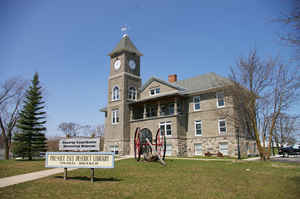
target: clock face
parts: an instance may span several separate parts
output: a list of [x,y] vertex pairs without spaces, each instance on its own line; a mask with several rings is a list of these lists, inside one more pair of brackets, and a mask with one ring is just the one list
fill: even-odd
[[116,60],[114,63],[114,67],[116,71],[117,70],[119,69],[121,65],[121,61],[120,60]]
[[129,62],[129,66],[133,71],[135,69],[136,65],[135,61],[131,59]]

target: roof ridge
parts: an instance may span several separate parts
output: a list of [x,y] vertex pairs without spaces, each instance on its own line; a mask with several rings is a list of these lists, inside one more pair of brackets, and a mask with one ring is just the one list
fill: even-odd
[[155,80],[170,87],[180,90],[185,90],[187,89],[183,87],[170,82],[166,81],[154,76],[151,76],[145,83],[142,87],[141,90],[143,90],[154,80]]
[[183,87],[187,89],[186,93],[187,92],[203,90],[207,90],[208,89],[221,87],[228,83],[230,80],[227,78],[225,78],[213,72],[209,72],[211,73],[206,73],[182,80],[176,82],[175,85]]
[[218,76],[223,78],[225,78],[219,75],[214,72],[209,72],[207,73],[201,74],[191,77],[185,79],[179,80],[176,82],[183,81],[193,79],[197,79],[197,78],[205,76],[210,75]]

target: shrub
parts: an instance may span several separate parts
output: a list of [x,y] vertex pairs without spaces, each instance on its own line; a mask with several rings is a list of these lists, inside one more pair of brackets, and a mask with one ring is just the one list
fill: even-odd
[[212,155],[212,153],[208,152],[206,152],[205,155],[207,157],[211,157]]
[[222,153],[220,152],[218,152],[217,155],[217,157],[224,157]]

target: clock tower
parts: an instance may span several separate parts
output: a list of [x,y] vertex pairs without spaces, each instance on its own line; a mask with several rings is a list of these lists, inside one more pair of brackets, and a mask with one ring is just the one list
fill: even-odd
[[142,55],[137,49],[126,34],[125,34],[112,52],[109,53],[110,59],[110,73],[108,83],[108,103],[105,111],[106,113],[104,143],[104,151],[114,151],[122,155],[128,155],[130,152],[130,118],[129,103],[138,99],[141,86],[140,69],[140,58]]

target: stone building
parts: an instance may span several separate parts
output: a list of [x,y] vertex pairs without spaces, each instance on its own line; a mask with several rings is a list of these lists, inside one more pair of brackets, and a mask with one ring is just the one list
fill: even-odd
[[127,35],[124,35],[114,50],[109,54],[110,58],[110,73],[108,83],[108,100],[107,107],[101,109],[105,114],[104,151],[113,151],[122,155],[134,155],[133,140],[136,127],[149,129],[154,137],[158,129],[165,133],[167,142],[166,155],[173,156],[188,156],[203,155],[207,152],[215,154],[220,151],[223,155],[233,156],[237,156],[238,146],[238,141],[240,146],[240,151],[243,156],[257,153],[256,147],[254,139],[246,136],[242,133],[237,136],[237,132],[244,132],[237,129],[234,121],[230,116],[235,114],[234,107],[230,96],[226,91],[226,85],[230,84],[229,80],[213,73],[206,74],[183,80],[177,80],[177,74],[169,75],[167,81],[152,77],[142,85],[142,81],[140,75],[140,58],[142,55],[131,41]]

